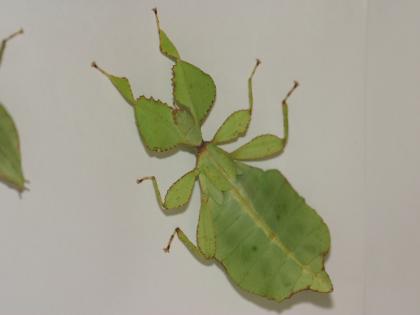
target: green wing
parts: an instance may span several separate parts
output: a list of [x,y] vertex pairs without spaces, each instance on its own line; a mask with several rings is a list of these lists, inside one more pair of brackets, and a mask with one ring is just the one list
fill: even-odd
[[[207,168],[205,175],[210,167],[230,184],[229,190],[224,185],[223,202],[212,202],[213,225],[216,242],[215,258],[223,265],[227,273],[238,286],[245,290],[274,300],[281,301],[300,291],[307,289],[322,292],[331,292],[332,285],[328,275],[324,270],[324,258],[330,247],[330,238],[328,228],[320,217],[293,188],[282,174],[276,170],[264,171],[239,162],[233,162],[236,166],[236,176],[230,176],[218,155],[227,155],[221,150],[215,147],[203,155],[202,159]],[[217,187],[219,183],[209,178],[213,185]],[[209,191],[210,199],[214,196]]]
[[20,149],[18,133],[13,120],[6,110],[4,106],[0,103],[0,180],[1,180],[17,189],[21,193],[24,189],[24,183],[25,181],[22,170]]

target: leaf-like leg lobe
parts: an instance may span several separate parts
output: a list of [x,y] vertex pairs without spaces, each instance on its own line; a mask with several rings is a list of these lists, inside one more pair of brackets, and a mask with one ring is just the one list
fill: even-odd
[[194,170],[188,172],[179,179],[169,188],[163,201],[160,190],[156,180],[155,176],[149,176],[138,179],[137,182],[139,184],[146,180],[151,180],[153,185],[154,190],[159,204],[162,209],[167,210],[175,209],[187,204],[192,194],[193,187],[198,173],[197,169],[192,169]]
[[248,80],[248,92],[249,108],[245,110],[239,110],[234,112],[229,116],[226,119],[216,132],[211,142],[217,144],[223,144],[232,142],[245,135],[250,125],[254,102],[253,95],[252,80],[257,68],[261,63],[261,62],[258,58],[254,67]]

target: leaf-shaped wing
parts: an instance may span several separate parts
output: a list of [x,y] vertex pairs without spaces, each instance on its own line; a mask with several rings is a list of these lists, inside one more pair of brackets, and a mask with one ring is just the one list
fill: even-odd
[[211,109],[215,101],[216,93],[216,89],[214,81],[209,75],[190,63],[180,60],[179,59],[173,67],[173,93],[177,104],[189,110],[199,123],[202,123]]
[[0,180],[1,180],[14,187],[20,192],[24,190],[24,183],[25,181],[22,170],[20,149],[18,133],[15,125],[11,117],[6,110],[4,106],[0,103]]
[[[324,269],[324,257],[330,248],[330,238],[327,226],[319,216],[292,187],[284,176],[277,170],[265,171],[241,164],[241,175],[237,176],[236,184],[240,192],[233,192],[227,196],[224,208],[215,215],[216,226],[223,229],[216,231],[218,244],[227,244],[219,247],[216,256],[223,264],[234,281],[241,287],[248,291],[280,301],[299,291],[306,289],[322,292],[331,292],[332,284]],[[222,211],[229,207],[231,211]],[[227,224],[232,224],[227,230]]]
[[[199,165],[205,163],[210,164],[213,172],[230,184],[230,188],[224,191],[222,203],[207,201],[206,206],[211,208],[216,246],[215,258],[222,264],[234,283],[244,290],[272,299],[280,301],[302,290],[308,289],[321,292],[331,292],[332,284],[324,268],[324,258],[330,247],[330,238],[328,228],[321,218],[292,187],[284,176],[277,170],[266,171],[238,162],[234,162],[237,170],[234,176],[226,171],[232,167],[226,167],[222,159],[215,158],[216,154],[227,155],[220,150],[209,150],[201,155]],[[219,182],[211,181],[218,189]]]

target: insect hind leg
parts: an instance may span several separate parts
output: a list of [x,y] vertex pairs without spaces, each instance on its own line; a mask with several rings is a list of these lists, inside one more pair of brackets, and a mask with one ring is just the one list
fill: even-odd
[[178,226],[171,235],[169,240],[167,244],[163,249],[166,253],[169,253],[171,246],[176,234],[178,238],[196,258],[205,261],[209,260],[203,254],[200,250],[186,235]]
[[288,99],[293,93],[294,91],[299,85],[298,81],[293,81],[293,85],[291,89],[288,92],[285,98],[283,99],[282,104],[283,124],[283,131],[284,147],[287,144],[289,136],[289,130],[288,111],[288,102],[287,104]]

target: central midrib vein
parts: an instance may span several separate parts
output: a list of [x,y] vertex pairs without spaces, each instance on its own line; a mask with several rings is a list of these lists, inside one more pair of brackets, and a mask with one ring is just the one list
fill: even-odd
[[285,244],[280,240],[276,234],[265,222],[260,216],[249,199],[243,195],[240,189],[235,182],[232,181],[226,173],[224,169],[213,159],[212,160],[211,154],[207,154],[208,158],[223,177],[231,186],[231,190],[235,199],[242,205],[241,209],[244,209],[244,211],[256,224],[264,233],[268,239],[275,243],[284,253],[304,270],[317,277],[317,273],[313,272],[308,266],[303,264]]

